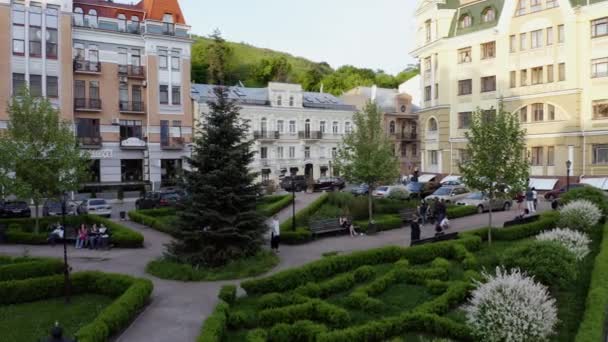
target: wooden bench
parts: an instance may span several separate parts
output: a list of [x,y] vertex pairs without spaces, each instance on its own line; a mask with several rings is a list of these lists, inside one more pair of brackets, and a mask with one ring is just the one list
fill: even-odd
[[517,219],[510,221],[505,222],[503,226],[503,228],[519,225],[531,223],[539,220],[540,219],[540,215],[531,215],[533,216],[529,216],[522,219]]
[[453,240],[458,238],[458,234],[459,233],[456,232],[452,233],[437,235],[431,238],[424,239],[413,241],[412,240],[410,246],[423,245],[421,244],[433,243],[443,241]]
[[412,221],[413,217],[418,214],[416,208],[405,208],[407,209],[400,210],[399,214],[401,219],[403,223],[407,223]]
[[311,221],[309,226],[312,234],[313,238],[321,234],[337,232],[348,231],[348,230],[340,225],[339,219],[327,219],[321,220]]

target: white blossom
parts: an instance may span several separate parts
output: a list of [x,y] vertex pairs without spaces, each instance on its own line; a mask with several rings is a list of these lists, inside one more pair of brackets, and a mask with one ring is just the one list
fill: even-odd
[[587,200],[576,200],[564,206],[560,211],[559,226],[579,230],[587,230],[592,228],[597,225],[602,217],[602,212],[595,204]]
[[488,342],[509,341],[513,342],[534,341],[546,341],[553,332],[557,322],[557,314],[556,301],[550,297],[548,290],[545,286],[534,281],[533,277],[529,277],[518,269],[509,271],[497,266],[496,275],[490,275],[484,272],[483,276],[485,283],[476,281],[477,288],[473,291],[472,296],[465,308],[468,323],[480,340]]
[[556,229],[550,231],[546,231],[536,236],[536,239],[540,241],[553,241],[558,243],[573,253],[577,260],[583,260],[590,252],[589,245],[591,241],[587,234],[572,230],[556,228]]

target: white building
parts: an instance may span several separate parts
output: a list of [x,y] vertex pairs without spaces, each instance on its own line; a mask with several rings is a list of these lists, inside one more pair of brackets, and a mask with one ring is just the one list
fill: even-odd
[[[255,139],[256,159],[250,167],[261,174],[261,180],[271,180],[278,181],[282,176],[295,173],[316,179],[320,177],[333,175],[332,161],[343,136],[353,128],[352,117],[355,111],[355,106],[346,105],[339,99],[330,94],[305,92],[299,84],[269,83],[267,88],[230,87],[230,98],[236,100],[241,108],[241,117],[250,123],[251,137]],[[196,84],[191,88],[194,101],[194,113],[201,119],[208,111],[207,101],[215,98],[212,85]]]

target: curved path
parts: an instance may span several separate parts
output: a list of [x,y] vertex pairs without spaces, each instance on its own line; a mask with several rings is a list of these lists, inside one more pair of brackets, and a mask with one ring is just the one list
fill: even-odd
[[[170,241],[170,237],[164,234],[135,223],[126,221],[122,223],[145,235],[145,249],[115,249],[108,251],[77,250],[70,246],[68,253],[70,264],[75,271],[92,270],[124,274],[151,279],[155,285],[150,304],[126,330],[115,341],[120,342],[163,342],[168,341],[191,342],[196,340],[203,320],[211,313],[217,302],[217,295],[222,285],[240,281],[204,282],[190,283],[162,280],[145,273],[145,266],[149,261],[162,255],[164,245]],[[353,238],[346,236],[324,238],[305,245],[295,246],[282,246],[280,254],[281,262],[271,273],[301,265],[321,258],[324,253],[335,251],[344,253],[389,245],[409,245],[409,228],[403,228],[374,235]],[[63,257],[63,248],[46,246],[30,246],[2,245],[0,249],[0,254]],[[463,231],[487,226],[488,221],[487,214],[453,220],[451,231]],[[494,213],[494,224],[501,227],[504,222],[512,219],[516,215],[515,211]],[[317,196],[311,195],[305,196],[299,195],[296,205],[297,210],[305,206]],[[433,227],[427,226],[423,229],[422,238],[434,235]],[[279,216],[288,218],[292,208],[286,208]]]

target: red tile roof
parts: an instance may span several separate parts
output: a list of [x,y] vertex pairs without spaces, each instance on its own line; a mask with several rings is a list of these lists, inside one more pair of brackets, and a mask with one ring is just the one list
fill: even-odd
[[85,14],[92,8],[96,9],[99,17],[103,17],[116,18],[118,14],[124,13],[129,20],[131,16],[137,16],[142,20],[149,19],[162,21],[165,14],[169,14],[173,15],[174,23],[181,24],[185,24],[185,20],[178,2],[178,0],[141,0],[136,4],[130,4],[118,3],[106,0],[75,0],[72,6],[82,8]]
[[146,17],[153,20],[162,21],[165,14],[172,14],[174,19],[174,23],[181,24],[185,24],[185,20],[178,2],[178,0],[142,0],[138,5],[143,4],[143,8],[146,12]]

